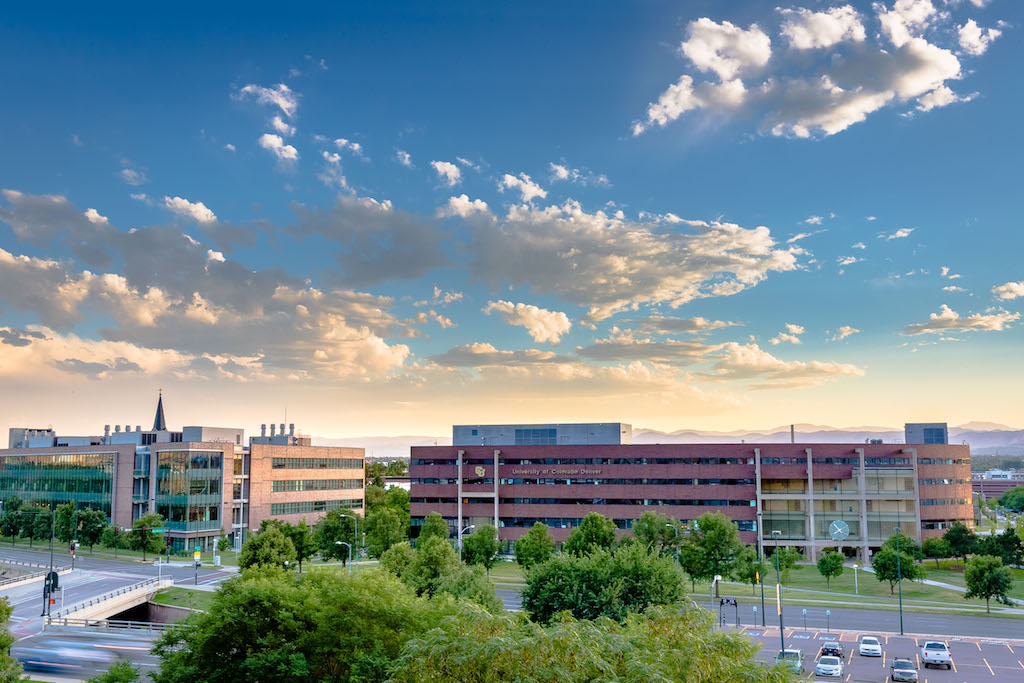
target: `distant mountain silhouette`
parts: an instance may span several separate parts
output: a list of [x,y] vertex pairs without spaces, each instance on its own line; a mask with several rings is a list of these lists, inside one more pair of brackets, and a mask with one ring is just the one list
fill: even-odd
[[[790,439],[790,426],[786,425],[769,429],[725,431],[680,429],[670,432],[634,427],[633,444],[665,444],[688,443],[703,444],[726,443],[788,443]],[[1024,455],[1024,430],[990,422],[976,421],[949,428],[950,443],[968,443],[975,454]],[[408,458],[412,446],[451,445],[451,436],[409,436],[333,437],[312,437],[312,445],[360,447],[365,448],[367,457],[384,458]],[[893,427],[865,426],[840,428],[802,423],[795,425],[797,443],[864,443],[870,439],[881,439],[886,443],[903,443],[904,429]]]

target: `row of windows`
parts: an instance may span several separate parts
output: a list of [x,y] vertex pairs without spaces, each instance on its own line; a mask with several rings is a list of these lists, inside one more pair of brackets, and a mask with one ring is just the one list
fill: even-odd
[[693,479],[689,478],[679,479],[644,478],[605,478],[601,479],[589,478],[510,478],[501,480],[501,484],[506,485],[656,485],[689,486],[740,485],[754,485],[755,479],[732,479],[724,478],[702,479]]
[[971,462],[967,459],[954,459],[932,458],[918,458],[918,464],[923,465],[945,464],[949,465],[956,464],[963,464]]
[[[533,526],[536,522],[540,522],[551,528],[575,528],[581,525],[582,518],[536,518],[510,517],[500,519],[500,527],[528,528]],[[617,528],[626,530],[631,529],[636,519],[612,519]],[[740,531],[754,531],[756,524],[754,520],[741,520],[736,522]],[[679,520],[685,524],[690,520]],[[416,526],[416,520],[413,520],[413,525]]]
[[344,458],[286,457],[273,457],[272,462],[272,469],[361,469],[365,466],[363,460],[358,458]]
[[965,505],[969,503],[968,499],[959,498],[961,499],[947,498],[942,498],[938,499],[921,499],[921,506],[950,505]]
[[967,484],[971,484],[971,479],[967,478],[921,478],[918,482],[922,485],[946,485]]
[[363,479],[317,479],[315,480],[278,480],[272,481],[272,492],[286,492],[331,490],[354,489],[363,488]]
[[571,498],[500,498],[500,504],[506,504],[561,505],[625,505],[658,506],[668,505],[677,506],[740,506],[747,507],[756,505],[756,501],[744,500],[710,499],[605,499],[595,498],[591,499]]
[[351,499],[349,500],[311,501],[299,502],[277,503],[271,503],[271,516],[281,515],[298,514],[327,511],[334,509],[355,509],[363,506],[363,501],[360,499]]
[[829,464],[852,465],[859,465],[859,457],[813,457],[812,460],[813,464]]
[[[555,465],[559,466],[578,465],[652,465],[673,464],[704,465],[754,465],[754,458],[717,458],[713,457],[661,458],[647,457],[633,458],[519,458],[501,459],[499,465]],[[431,465],[456,465],[458,460],[447,458],[414,458],[410,461],[412,466]],[[463,464],[493,464],[493,459],[465,459]]]
[[222,453],[214,451],[159,451],[158,456],[158,469],[175,469],[186,466],[190,469],[221,469]]
[[516,445],[553,445],[557,444],[557,429],[553,428],[517,428],[515,431],[514,441]]

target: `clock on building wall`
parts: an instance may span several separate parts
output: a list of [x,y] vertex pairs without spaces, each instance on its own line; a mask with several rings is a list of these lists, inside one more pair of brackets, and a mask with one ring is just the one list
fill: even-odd
[[849,535],[849,526],[844,520],[835,520],[830,524],[829,531],[832,540],[837,541],[845,540]]

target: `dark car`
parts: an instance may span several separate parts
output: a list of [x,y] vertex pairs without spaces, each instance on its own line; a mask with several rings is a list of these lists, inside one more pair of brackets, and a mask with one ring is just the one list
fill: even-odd
[[820,652],[820,656],[835,656],[841,659],[845,656],[845,646],[839,643],[829,643],[822,646]]
[[890,679],[894,682],[906,682],[915,683],[919,680],[917,670],[914,664],[911,660],[904,658],[893,658],[891,665]]

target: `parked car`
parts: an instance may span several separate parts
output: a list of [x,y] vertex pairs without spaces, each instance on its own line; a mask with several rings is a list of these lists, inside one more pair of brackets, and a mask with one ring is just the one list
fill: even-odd
[[891,664],[890,677],[893,682],[907,682],[916,683],[918,680],[918,673],[914,664],[911,660],[904,658],[894,658]]
[[944,666],[948,669],[952,668],[952,659],[951,654],[946,644],[940,641],[928,641],[921,647],[921,660],[922,664],[926,669],[930,666]]
[[777,664],[783,664],[792,671],[801,674],[804,672],[804,655],[800,650],[792,649],[785,649],[778,652],[775,660]]
[[882,657],[882,647],[877,637],[869,636],[861,636],[859,643],[859,655],[863,656]]
[[815,671],[816,676],[827,676],[842,677],[844,668],[842,660],[836,656],[823,656],[818,659]]
[[827,643],[821,647],[820,656],[835,656],[841,659],[845,657],[845,646],[840,643],[837,642],[833,643]]

